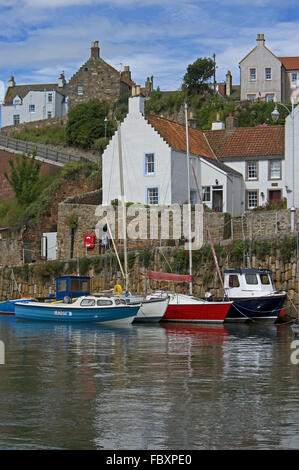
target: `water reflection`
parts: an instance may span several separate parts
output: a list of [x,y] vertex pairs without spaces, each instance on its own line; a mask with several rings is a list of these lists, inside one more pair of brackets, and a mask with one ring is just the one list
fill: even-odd
[[0,338],[6,346],[6,365],[0,367],[0,449],[37,448],[90,449],[226,449],[297,448],[299,439],[298,412],[298,367],[290,363],[292,333],[289,327],[273,325],[198,325],[167,323],[156,325],[135,325],[125,328],[117,328],[100,325],[74,325],[28,322],[17,322],[14,317],[0,317]]

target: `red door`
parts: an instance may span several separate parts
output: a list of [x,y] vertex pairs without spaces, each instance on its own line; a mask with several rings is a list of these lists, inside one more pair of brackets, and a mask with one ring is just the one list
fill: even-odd
[[277,202],[281,201],[281,190],[270,190],[269,193],[269,201],[272,202]]

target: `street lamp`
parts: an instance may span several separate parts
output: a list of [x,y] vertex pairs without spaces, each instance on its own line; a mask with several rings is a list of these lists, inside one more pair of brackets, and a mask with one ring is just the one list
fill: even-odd
[[279,119],[280,114],[278,110],[277,105],[278,104],[284,107],[287,111],[292,121],[292,207],[290,208],[291,214],[291,231],[293,232],[295,229],[295,214],[296,210],[295,205],[295,167],[295,128],[294,124],[295,120],[295,115],[299,108],[298,106],[294,107],[294,100],[292,97],[292,107],[291,112],[285,104],[281,103],[277,103],[271,115],[273,121],[277,123],[278,117]]
[[104,120],[105,130],[105,139],[107,136],[107,122],[108,120],[106,116]]

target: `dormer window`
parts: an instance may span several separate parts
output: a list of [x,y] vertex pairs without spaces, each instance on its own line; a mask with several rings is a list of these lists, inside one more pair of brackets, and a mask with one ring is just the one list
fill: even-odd
[[17,95],[14,99],[13,102],[14,105],[20,105],[22,102],[21,98]]

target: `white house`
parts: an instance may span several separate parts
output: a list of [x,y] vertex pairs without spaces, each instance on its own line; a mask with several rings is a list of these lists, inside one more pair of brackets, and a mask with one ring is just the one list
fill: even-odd
[[[186,141],[186,132],[185,127],[163,118],[152,115],[144,116],[144,98],[137,96],[129,98],[129,112],[120,127],[121,138],[124,182],[124,191],[127,202],[147,204],[171,205],[176,203],[184,205],[188,200]],[[214,155],[203,133],[199,130],[189,128],[190,184],[190,194],[192,202],[197,202],[197,192],[191,164],[192,161],[197,176],[204,203],[217,211],[229,212],[235,216],[240,216],[244,208],[244,189],[242,175],[217,160]],[[112,200],[121,198],[118,141],[118,132],[116,132],[103,154],[103,205],[110,204]]]
[[293,97],[298,103],[299,97],[299,57],[278,57],[269,49],[265,45],[265,41],[264,34],[258,34],[256,45],[239,63],[240,71],[241,100],[254,100],[261,99],[267,101],[289,101]]
[[287,203],[288,208],[294,207],[299,208],[299,188],[298,184],[299,166],[299,106],[297,105],[294,109],[294,120],[291,114],[286,118],[285,125],[285,173],[286,171],[285,180]]
[[286,173],[288,166],[284,158],[285,152],[285,131],[284,126],[258,126],[250,128],[238,128],[236,121],[233,116],[229,116],[225,123],[214,123],[217,125],[216,130],[205,131],[205,135],[217,158],[231,168],[243,175],[245,188],[245,210],[254,208],[265,205],[269,202],[277,202],[282,200],[288,196],[286,185]]
[[14,77],[10,77],[7,89],[2,106],[2,127],[19,124],[25,122],[29,122],[52,118],[59,116],[63,116],[67,114],[67,107],[66,84],[63,74],[61,74],[57,84],[16,85]]

